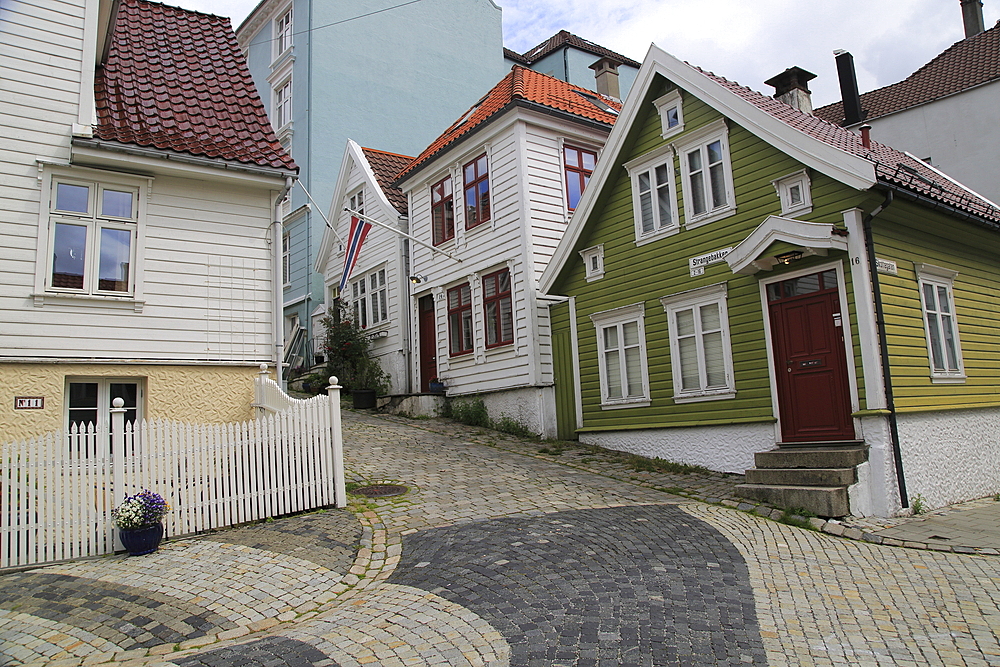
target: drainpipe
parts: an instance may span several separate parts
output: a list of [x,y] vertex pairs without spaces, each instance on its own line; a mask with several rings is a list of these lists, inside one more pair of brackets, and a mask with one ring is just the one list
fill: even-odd
[[900,500],[902,508],[909,508],[909,503],[906,488],[903,465],[899,443],[898,428],[893,393],[883,306],[881,296],[880,284],[877,271],[876,258],[872,229],[872,220],[893,202],[893,193],[887,190],[885,199],[882,204],[865,216],[862,222],[872,287],[879,347],[886,401],[886,407],[889,413],[890,443],[892,448]]
[[292,188],[294,181],[293,177],[289,176],[285,180],[285,187],[277,196],[273,207],[272,238],[272,269],[273,331],[276,360],[275,366],[276,382],[284,388],[283,379],[284,336],[283,331],[283,287],[281,277],[283,254],[282,250],[283,232],[280,207],[282,201]]

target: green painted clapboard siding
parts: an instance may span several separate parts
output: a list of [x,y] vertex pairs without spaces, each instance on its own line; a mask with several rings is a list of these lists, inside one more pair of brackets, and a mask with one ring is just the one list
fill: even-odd
[[571,336],[569,302],[550,306],[550,319],[552,326],[553,366],[557,424],[557,437],[562,440],[573,440],[577,438],[576,393],[573,369],[573,352]]
[[[780,203],[771,181],[802,169],[801,164],[730,121],[729,139],[738,212],[732,216],[636,247],[630,179],[624,167],[613,169],[575,250],[604,244],[605,278],[587,284],[581,260],[574,256],[564,268],[552,292],[576,296],[584,422],[583,429],[681,424],[750,422],[773,417],[759,279],[767,276],[735,276],[724,262],[708,266],[703,277],[689,277],[688,258],[738,244],[769,215],[780,215]],[[667,318],[658,299],[666,295],[726,281],[728,290],[728,313],[737,396],[726,400],[674,404]],[[596,332],[590,314],[640,302],[645,304],[645,341],[651,393],[651,406],[601,410]],[[803,219],[842,225],[842,211],[860,204],[864,196],[822,175],[811,172],[814,211]],[[659,116],[650,102],[668,89],[661,83],[653,85],[618,158],[620,164],[662,146]],[[699,100],[685,94],[684,113],[686,132],[719,119],[719,114]],[[830,257],[807,258],[792,266],[796,270],[842,258],[844,253],[831,253]],[[675,161],[675,181],[679,214],[683,223],[683,190]],[[861,366],[856,327],[852,326],[857,369]],[[850,276],[845,263],[848,299],[853,308]],[[856,377],[863,398],[861,372]]]
[[[917,411],[937,409],[997,406],[1000,402],[1000,389],[995,381],[1000,374],[1000,356],[996,353],[1000,338],[1000,270],[995,259],[1000,253],[1000,235],[967,222],[957,220],[898,198],[873,223],[878,257],[897,261],[899,276],[880,275],[896,405],[900,411]],[[925,329],[914,263],[921,262],[959,271],[954,289],[959,338],[967,379],[963,384],[935,384],[931,380]]]

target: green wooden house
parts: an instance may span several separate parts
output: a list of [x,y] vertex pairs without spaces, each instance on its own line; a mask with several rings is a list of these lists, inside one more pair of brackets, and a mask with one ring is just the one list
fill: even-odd
[[607,447],[748,475],[742,493],[786,507],[803,507],[823,516],[897,514],[919,493],[925,506],[938,506],[1000,492],[1000,304],[1000,208],[920,160],[681,61],[652,46],[569,227],[540,283],[541,291],[562,301],[551,309],[560,436]]

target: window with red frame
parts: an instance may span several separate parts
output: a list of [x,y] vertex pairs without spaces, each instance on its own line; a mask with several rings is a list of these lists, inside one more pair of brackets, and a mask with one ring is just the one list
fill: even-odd
[[594,170],[597,157],[596,152],[568,146],[564,146],[564,158],[567,192],[567,203],[569,212],[575,210]]
[[466,229],[470,229],[490,220],[489,179],[487,160],[487,156],[484,154],[464,166],[464,185],[465,207],[466,211],[465,222]]
[[453,238],[455,234],[454,221],[454,207],[452,183],[451,178],[449,176],[431,187],[431,205],[433,236],[433,244],[437,245]]
[[513,343],[514,333],[511,290],[511,283],[509,270],[505,269],[483,277],[484,308],[486,331],[486,347],[490,348]]
[[467,283],[447,290],[449,343],[450,355],[454,356],[473,352],[473,328],[471,294],[471,286]]

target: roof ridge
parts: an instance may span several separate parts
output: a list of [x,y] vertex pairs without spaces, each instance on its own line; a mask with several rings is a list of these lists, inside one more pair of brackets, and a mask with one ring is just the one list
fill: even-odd
[[363,151],[368,151],[402,158],[407,159],[413,159],[413,156],[406,155],[378,149],[367,147],[361,147]]

